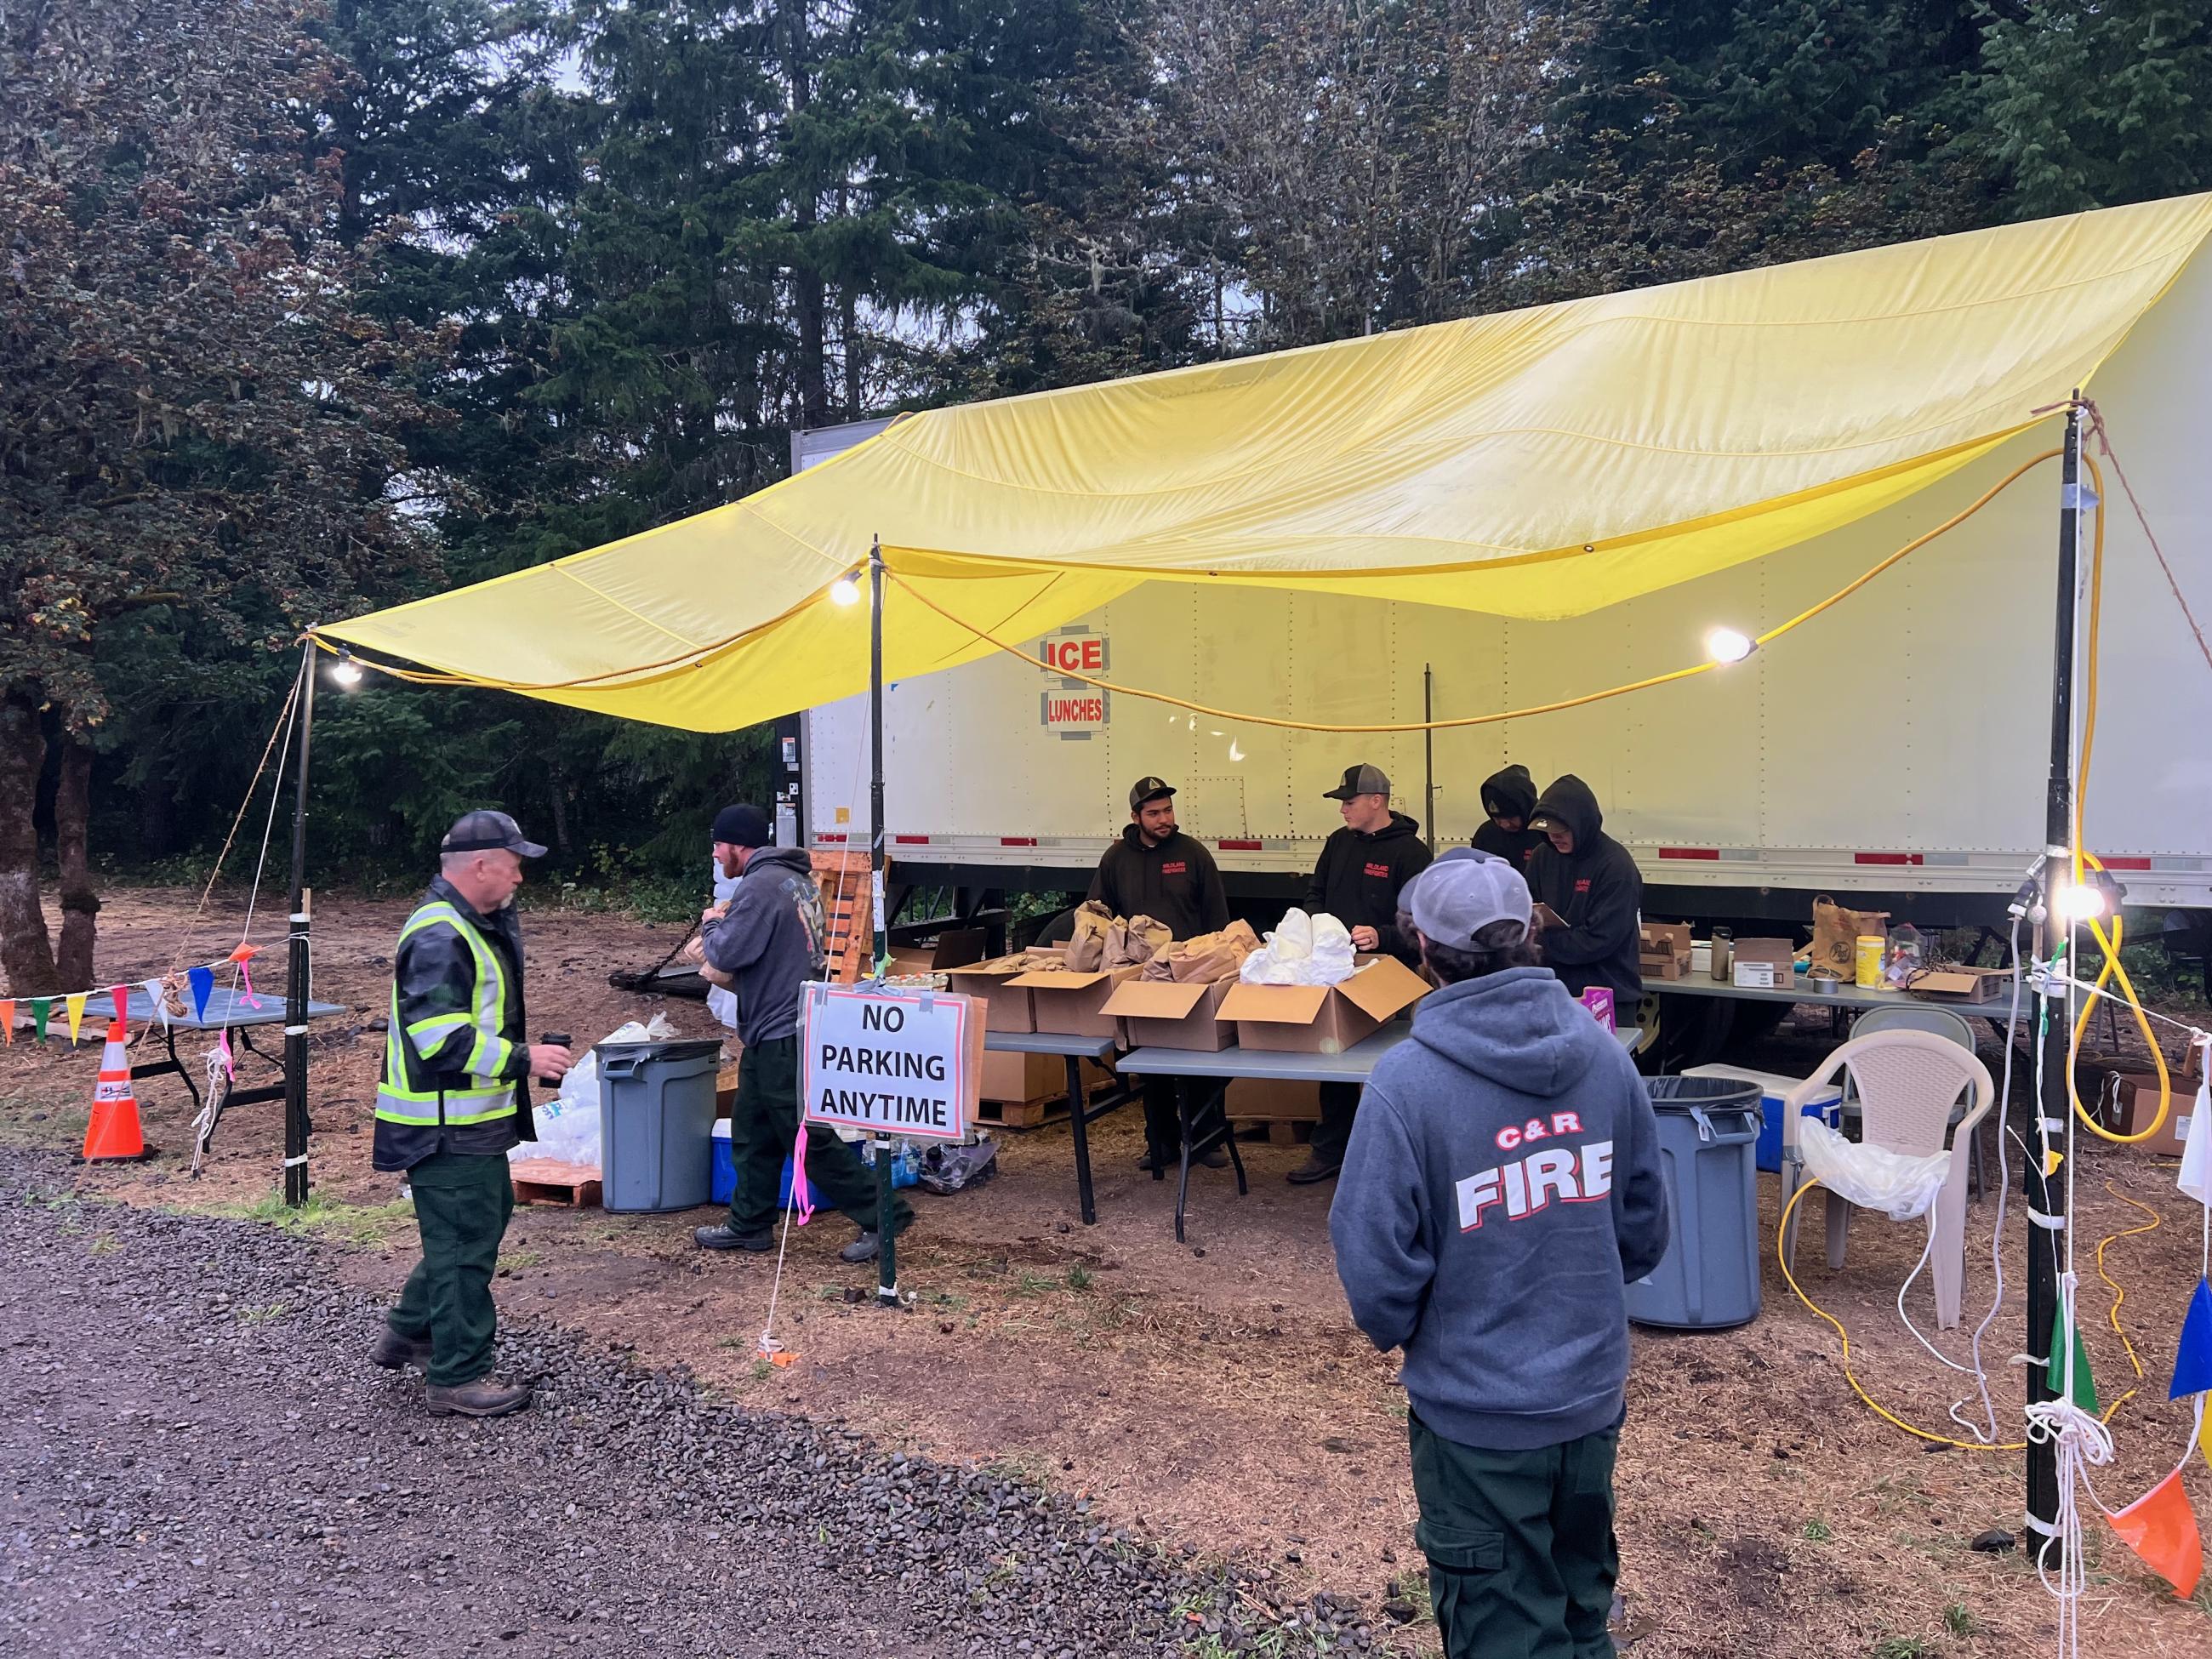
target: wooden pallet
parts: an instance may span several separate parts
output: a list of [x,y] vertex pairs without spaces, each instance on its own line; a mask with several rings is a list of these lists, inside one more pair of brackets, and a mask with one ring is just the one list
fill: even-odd
[[872,965],[873,933],[872,862],[867,854],[815,851],[809,855],[821,895],[826,927],[825,945],[830,980],[851,985],[864,976]]
[[599,1167],[570,1164],[547,1158],[513,1161],[509,1170],[517,1204],[544,1203],[574,1207],[590,1207],[602,1204],[602,1172]]
[[1012,1130],[1030,1130],[1068,1119],[1067,1094],[1063,1091],[1019,1102],[980,1101],[975,1114],[975,1121],[991,1127]]

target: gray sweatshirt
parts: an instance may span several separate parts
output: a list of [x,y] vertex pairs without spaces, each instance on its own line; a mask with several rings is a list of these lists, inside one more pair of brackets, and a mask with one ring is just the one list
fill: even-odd
[[702,926],[705,961],[732,979],[737,1007],[736,1027],[742,1042],[750,1046],[796,1036],[801,984],[823,974],[825,926],[819,893],[805,850],[769,847],[753,853],[721,918]]
[[1629,1350],[1624,1286],[1657,1266],[1669,1233],[1654,1117],[1644,1088],[1626,1054],[1546,968],[1517,968],[1440,988],[1417,1005],[1411,1037],[1380,1060],[1364,1091],[1329,1217],[1339,1271],[1355,1321],[1379,1349],[1405,1348],[1402,1378],[1413,1409],[1437,1435],[1468,1446],[1510,1452],[1555,1445],[1613,1425],[1623,1414]]

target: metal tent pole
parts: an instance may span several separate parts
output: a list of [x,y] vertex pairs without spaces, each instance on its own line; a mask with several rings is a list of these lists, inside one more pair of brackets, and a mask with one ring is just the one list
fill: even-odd
[[[2070,924],[2061,910],[2060,897],[2069,881],[2072,834],[2073,696],[2081,513],[2081,509],[2079,391],[2066,414],[2059,526],[2050,759],[2041,912],[2034,930],[2034,959],[2047,963],[2062,939],[2069,947],[2065,971],[2072,975]],[[2045,1364],[2065,1334],[2059,1332],[2059,1254],[2065,1219],[2065,1185],[2049,1177],[2045,1151],[2057,1151],[2071,1109],[2069,1089],[2070,998],[2055,990],[2045,994],[2042,1005],[2040,1085],[2037,1104],[2039,1131],[2024,1161],[2028,1240],[2027,1353],[2036,1357],[2027,1367],[2027,1400],[2032,1407],[2054,1399]],[[2046,1568],[2060,1566],[2063,1547],[2056,1531],[2060,1502],[2055,1440],[2031,1438],[2027,1452],[2027,1519],[2030,1550]]]
[[[1424,730],[1425,782],[1424,800],[1424,826],[1428,849],[1432,855],[1437,846],[1435,799],[1436,792],[1434,765],[1434,729],[1431,725]],[[1424,721],[1431,723],[1435,718],[1433,706],[1433,665],[1424,664]]]
[[[884,594],[884,568],[879,536],[872,540],[869,561],[871,603],[870,726],[871,787],[871,913],[872,934],[870,977],[873,977],[887,951],[885,794],[883,727],[884,705],[883,643]],[[894,1144],[889,1136],[878,1133],[874,1142],[878,1208],[878,1301],[880,1305],[897,1306],[892,1160]]]
[[284,1196],[287,1206],[303,1206],[308,1196],[307,1143],[310,1126],[307,1109],[310,890],[305,885],[309,764],[316,683],[313,641],[303,646],[299,696],[301,700],[292,845],[287,1006],[284,1032]]

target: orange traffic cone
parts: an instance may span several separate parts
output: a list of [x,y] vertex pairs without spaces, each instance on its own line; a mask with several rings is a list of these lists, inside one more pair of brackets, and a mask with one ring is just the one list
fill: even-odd
[[119,1024],[111,1023],[107,1030],[100,1069],[82,1155],[86,1161],[132,1160],[144,1157],[146,1152],[137,1105],[132,1092],[130,1065]]

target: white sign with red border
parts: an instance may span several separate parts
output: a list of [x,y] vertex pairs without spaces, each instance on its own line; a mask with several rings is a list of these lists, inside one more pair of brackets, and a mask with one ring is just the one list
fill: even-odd
[[801,1096],[804,1121],[900,1138],[960,1140],[966,1138],[981,1080],[984,1022],[965,996],[944,992],[811,982],[803,987],[799,1040],[802,1055]]

